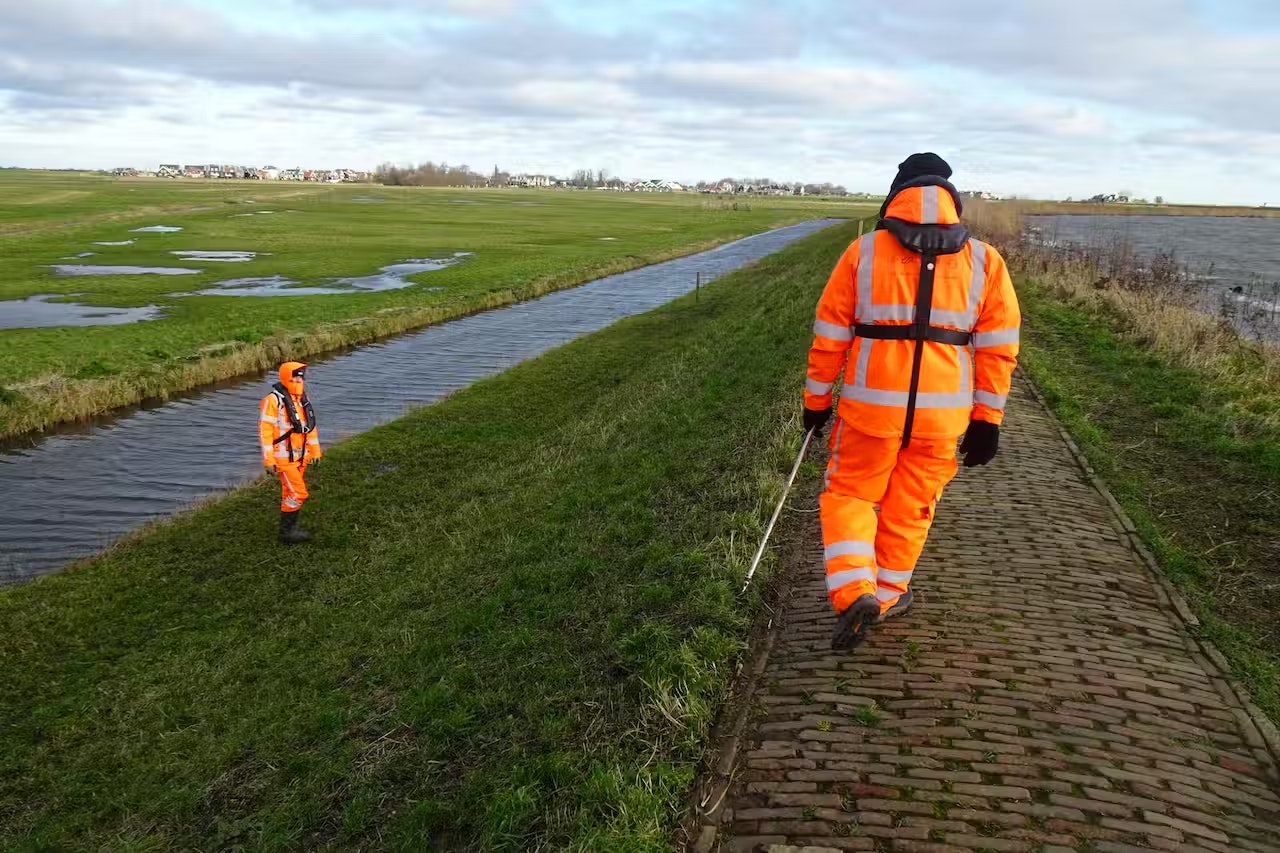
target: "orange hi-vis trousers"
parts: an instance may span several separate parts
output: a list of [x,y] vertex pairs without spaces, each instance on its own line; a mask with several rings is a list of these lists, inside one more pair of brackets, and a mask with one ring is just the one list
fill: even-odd
[[306,466],[305,461],[300,464],[281,464],[277,466],[282,488],[281,512],[292,512],[300,509],[309,496],[304,477]]
[[838,614],[863,595],[876,595],[883,613],[907,590],[933,520],[934,509],[944,489],[957,473],[957,439],[915,439],[903,450],[900,437],[876,437],[860,432],[840,418],[830,439],[831,454],[826,475],[826,487],[820,498],[828,596]]

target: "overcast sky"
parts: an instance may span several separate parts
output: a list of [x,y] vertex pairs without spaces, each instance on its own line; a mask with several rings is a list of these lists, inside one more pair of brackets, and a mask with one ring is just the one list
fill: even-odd
[[220,162],[283,166],[368,168],[384,161],[445,160],[478,168],[565,174],[577,168],[604,168],[623,177],[716,178],[733,175],[844,183],[852,190],[883,191],[903,155],[931,149],[951,161],[960,188],[1053,197],[1122,191],[1167,200],[1280,204],[1280,3],[1273,0],[597,0],[0,0],[0,165],[72,167]]

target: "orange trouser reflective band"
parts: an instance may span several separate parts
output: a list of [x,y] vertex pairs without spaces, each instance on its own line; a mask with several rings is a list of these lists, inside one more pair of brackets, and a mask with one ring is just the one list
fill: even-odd
[[932,522],[936,503],[957,470],[955,439],[931,440],[916,438],[903,450],[900,437],[876,437],[859,432],[841,419],[833,432],[825,488],[820,500],[828,596],[837,612],[842,612],[862,595],[875,595],[884,611],[906,592]]
[[281,465],[277,467],[282,487],[281,512],[292,512],[300,509],[309,496],[304,479],[306,464],[297,465]]

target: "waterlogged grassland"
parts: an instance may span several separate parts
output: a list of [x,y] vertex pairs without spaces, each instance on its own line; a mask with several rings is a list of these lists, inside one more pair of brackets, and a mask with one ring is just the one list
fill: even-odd
[[669,850],[715,712],[726,692],[756,602],[738,597],[741,578],[799,439],[795,415],[814,303],[833,263],[857,229],[830,229],[656,312],[630,319],[483,382],[443,402],[332,448],[315,476],[306,518],[319,537],[306,548],[285,549],[271,542],[278,494],[269,482],[239,491],[82,566],[0,594],[0,849],[118,849]]
[[[80,294],[75,300],[101,306],[164,306],[165,318],[126,326],[0,330],[0,436],[26,430],[265,367],[286,357],[301,357],[510,302],[793,222],[829,215],[858,216],[866,207],[798,199],[756,199],[736,205],[695,195],[439,190],[384,187],[109,179],[0,172],[0,301],[40,294]],[[450,257],[459,252],[475,253],[450,269],[414,275],[415,286],[400,290],[303,297],[171,296],[174,292],[197,291],[232,278],[281,275],[305,284],[375,273],[382,266],[411,258]],[[84,251],[99,252],[84,263],[194,267],[205,271],[200,275],[56,278],[47,265]],[[179,250],[269,252],[246,263],[184,262],[168,253]],[[130,233],[151,224],[182,227],[174,234]],[[94,243],[130,240],[133,246],[99,246]]]

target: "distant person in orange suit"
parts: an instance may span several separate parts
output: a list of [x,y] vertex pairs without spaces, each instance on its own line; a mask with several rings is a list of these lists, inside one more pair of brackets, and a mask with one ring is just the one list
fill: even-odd
[[318,463],[323,455],[319,442],[314,411],[305,390],[306,363],[286,362],[279,367],[279,380],[261,403],[259,428],[262,463],[269,472],[279,475],[282,489],[279,541],[285,544],[295,544],[309,541],[310,534],[298,528],[298,514],[309,495],[305,482],[305,473],[308,466]]
[[900,164],[874,230],[855,241],[838,261],[818,304],[804,396],[804,429],[820,432],[832,416],[834,383],[844,373],[837,419],[820,507],[828,595],[837,615],[832,647],[850,649],[865,637],[866,627],[907,611],[912,602],[911,577],[932,523],[936,504],[957,470],[957,441],[966,467],[986,464],[994,458],[1018,351],[1021,320],[1018,302],[1004,260],[992,246],[971,237],[960,219],[963,203],[949,179],[951,167],[934,153],[913,154]]

